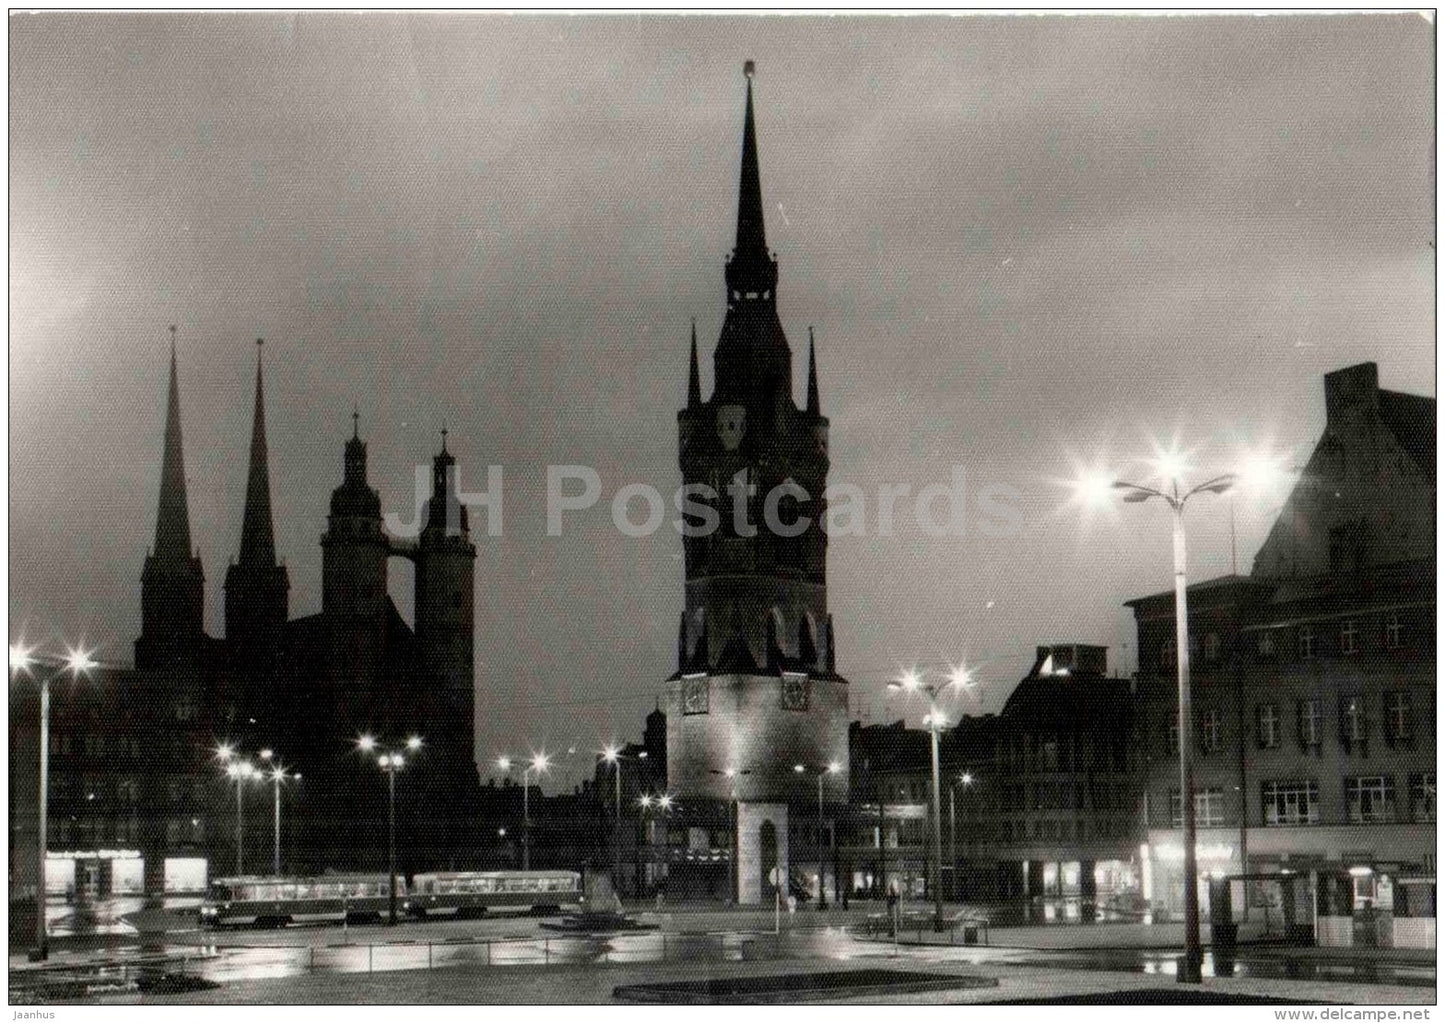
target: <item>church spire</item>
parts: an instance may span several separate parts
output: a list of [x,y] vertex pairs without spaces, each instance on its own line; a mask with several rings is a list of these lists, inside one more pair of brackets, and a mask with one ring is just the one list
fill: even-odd
[[748,60],[743,68],[747,83],[744,128],[740,170],[736,246],[726,268],[730,307],[744,300],[772,305],[777,281],[777,266],[767,249],[753,100],[754,63]]
[[178,564],[188,562],[191,556],[191,544],[181,428],[175,326],[170,326],[171,343],[168,392],[154,553],[159,560]]
[[744,64],[744,74],[747,80],[746,106],[741,164],[736,246],[737,255],[758,256],[766,260],[767,250],[754,117],[752,84],[756,65],[750,60]]
[[258,338],[254,409],[247,488],[238,564],[276,565],[274,534],[269,483],[269,475],[264,412],[264,388],[261,353],[264,339]]
[[688,391],[688,408],[697,408],[702,404],[696,328],[696,322],[695,317],[692,322],[690,363]]
[[810,415],[820,415],[820,406],[818,385],[816,369],[816,362],[813,327],[809,326],[809,355],[806,410]]

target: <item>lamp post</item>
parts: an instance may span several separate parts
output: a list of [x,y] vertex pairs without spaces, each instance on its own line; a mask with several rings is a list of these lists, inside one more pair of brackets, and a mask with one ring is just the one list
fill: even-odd
[[1165,491],[1123,481],[1114,481],[1112,488],[1123,492],[1123,501],[1130,503],[1140,503],[1158,497],[1172,510],[1175,607],[1175,625],[1179,718],[1179,762],[1183,840],[1185,953],[1177,975],[1180,983],[1200,983],[1202,973],[1202,954],[1200,931],[1193,775],[1192,724],[1187,608],[1186,543],[1184,509],[1189,499],[1199,493],[1222,494],[1232,489],[1238,478],[1233,474],[1220,475],[1182,493],[1178,480],[1182,466],[1176,458],[1159,461],[1168,484]]
[[[388,909],[388,924],[393,927],[397,921],[396,856],[395,833],[395,785],[396,775],[405,765],[405,758],[401,752],[381,749],[377,761],[379,768],[386,774],[388,785],[388,885],[389,890]],[[380,748],[372,736],[364,735],[358,741],[358,747],[365,752],[376,751]],[[406,749],[414,753],[422,748],[422,739],[413,735],[405,744]]]
[[[819,889],[818,908],[822,910],[827,908],[824,880],[823,842],[824,830],[824,780],[829,775],[841,773],[841,764],[835,761],[817,771],[817,840],[816,844],[819,860],[818,873]],[[808,771],[805,764],[794,764],[794,773],[803,774]]]
[[931,707],[922,722],[929,728],[932,776],[932,794],[931,817],[932,830],[931,885],[934,897],[934,929],[941,931],[944,925],[941,883],[941,793],[939,767],[939,730],[947,724],[947,719],[937,705],[939,695],[946,690],[958,691],[972,684],[972,674],[962,666],[952,670],[946,686],[925,681],[917,670],[906,671],[898,680],[888,683],[888,690],[927,694]]
[[[522,772],[524,810],[523,819],[523,859],[522,870],[530,870],[530,836],[531,828],[529,798],[529,792],[531,777],[545,772],[551,764],[551,758],[545,753],[536,753]],[[503,755],[497,759],[497,766],[505,772],[510,771],[513,765],[510,757]]]
[[949,785],[950,805],[950,859],[952,867],[953,893],[953,899],[958,900],[961,886],[959,882],[959,872],[956,839],[956,814],[955,795],[957,786],[961,786],[966,790],[972,786],[974,779],[970,773],[964,772],[957,780]]
[[[75,679],[99,666],[89,652],[73,647],[55,669],[40,680],[40,715],[37,839],[36,928],[36,948],[30,957],[35,961],[48,960],[48,931],[46,917],[45,871],[47,858],[50,697],[50,683],[68,671]],[[32,651],[21,646],[10,646],[10,666],[12,677],[22,673],[29,675],[32,668],[40,659],[34,656]]]
[[[645,794],[639,797],[638,804],[643,812],[644,829],[646,829],[647,822],[649,814],[654,808],[664,813],[669,811],[673,808],[674,800],[669,792],[656,796]],[[648,845],[655,844],[649,841]],[[654,866],[656,861],[654,856]],[[650,839],[650,835],[646,836]]]
[[281,786],[283,781],[290,779],[299,780],[300,774],[289,774],[278,765],[272,768],[269,776],[273,786],[273,829],[274,833],[273,850],[273,874],[277,877],[281,876]]
[[226,762],[225,773],[235,783],[236,799],[235,830],[236,858],[236,873],[238,877],[244,875],[244,787],[246,782],[259,776],[256,766],[249,761],[233,759],[235,753],[228,747],[223,746],[221,752],[222,759]]
[[[612,830],[612,841],[613,857],[612,882],[614,893],[620,893],[621,871],[621,851],[620,847],[622,794],[621,775],[622,761],[626,758],[619,748],[609,746],[602,753],[603,760],[612,765],[614,776],[614,814]],[[648,754],[645,749],[636,754],[636,760],[646,759]]]

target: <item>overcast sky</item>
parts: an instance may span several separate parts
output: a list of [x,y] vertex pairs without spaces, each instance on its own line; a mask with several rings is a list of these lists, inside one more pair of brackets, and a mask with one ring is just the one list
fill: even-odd
[[[610,495],[630,481],[676,488],[676,410],[685,398],[688,323],[696,316],[708,392],[735,214],[745,58],[757,61],[758,133],[768,236],[780,262],[779,302],[801,392],[808,324],[815,326],[836,483],[929,485],[965,467],[970,486],[1012,486],[1019,527],[1011,537],[928,538],[903,514],[891,535],[837,539],[830,546],[829,599],[855,714],[876,722],[897,715],[881,688],[903,666],[970,659],[984,680],[969,709],[997,710],[1041,642],[1103,642],[1124,671],[1135,662],[1123,600],[1169,586],[1168,517],[1146,505],[1089,520],[1063,505],[1073,460],[1121,464],[1177,432],[1202,469],[1227,466],[1236,445],[1268,443],[1302,461],[1323,425],[1322,373],[1366,359],[1379,362],[1384,387],[1434,394],[1433,27],[1420,16],[1180,18],[815,18],[13,14],[11,18],[11,629],[33,639],[84,637],[125,663],[139,627],[139,576],[154,529],[169,323],[177,324],[192,529],[204,563],[210,631],[222,632],[221,580],[239,539],[256,336],[267,337],[268,421],[278,549],[290,568],[292,616],[320,610],[320,536],[355,402],[385,507],[408,513],[414,466],[434,453],[444,420],[466,485],[481,489],[489,462],[506,471],[506,535],[477,535],[478,752],[580,749],[636,735],[674,661],[682,597],[680,543],[670,528],[636,541],[617,534],[605,503],[548,538],[540,496],[547,464],[593,465]],[[1192,577],[1230,570],[1228,511],[1223,502],[1191,512]],[[1239,562],[1245,572],[1279,502],[1238,506]],[[408,616],[410,579],[397,564],[391,590]]]

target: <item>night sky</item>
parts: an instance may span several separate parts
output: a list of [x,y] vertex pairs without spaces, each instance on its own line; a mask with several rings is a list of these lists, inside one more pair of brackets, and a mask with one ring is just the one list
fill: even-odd
[[[11,16],[10,629],[33,643],[83,639],[125,664],[140,623],[139,577],[155,521],[169,323],[177,324],[191,527],[205,567],[208,624],[221,633],[221,580],[239,539],[256,337],[266,337],[267,410],[278,549],[290,568],[292,616],[320,610],[320,537],[355,403],[384,507],[409,518],[414,467],[434,454],[444,422],[467,489],[483,489],[487,463],[505,467],[505,535],[477,540],[478,755],[578,748],[548,786],[578,777],[603,741],[635,738],[675,660],[682,551],[672,528],[635,540],[614,529],[607,502],[627,482],[677,488],[675,413],[685,399],[689,320],[697,318],[706,394],[724,306],[722,268],[733,239],[746,58],[754,61],[763,197],[801,401],[808,325],[816,327],[823,411],[832,418],[832,481],[920,488],[968,473],[966,535],[936,539],[915,526],[910,497],[882,537],[870,502],[867,535],[832,539],[829,598],[855,714],[875,723],[914,712],[882,694],[900,668],[969,661],[982,681],[957,710],[998,709],[1042,642],[1108,643],[1116,669],[1135,667],[1124,600],[1169,586],[1168,516],[1150,505],[1081,515],[1062,485],[1081,463],[1133,472],[1130,461],[1177,436],[1202,474],[1262,444],[1300,463],[1323,426],[1322,373],[1373,359],[1387,388],[1434,394],[1433,27],[1421,16],[1173,18],[822,18],[20,14]],[[604,501],[549,538],[541,496],[547,464],[588,464],[602,474]],[[1228,503],[1191,511],[1192,578],[1230,571]],[[1237,504],[1239,566],[1247,569],[1283,496]],[[1010,487],[1011,536],[979,535],[974,494],[985,486]],[[394,563],[391,591],[409,617],[410,570]]]

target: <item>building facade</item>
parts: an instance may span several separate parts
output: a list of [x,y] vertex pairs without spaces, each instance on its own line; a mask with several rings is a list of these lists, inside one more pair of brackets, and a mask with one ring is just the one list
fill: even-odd
[[[1226,577],[1189,587],[1189,616],[1195,748],[1195,808],[1202,905],[1208,907],[1208,877],[1251,877],[1247,896],[1236,884],[1231,911],[1286,930],[1309,926],[1321,942],[1353,941],[1357,914],[1392,918],[1370,942],[1399,933],[1406,944],[1433,930],[1435,855],[1435,718],[1434,401],[1379,389],[1375,364],[1363,364],[1325,376],[1326,427],[1247,577]],[[1147,708],[1149,853],[1153,863],[1152,904],[1162,917],[1176,916],[1182,903],[1177,705],[1172,592],[1129,601],[1137,622],[1142,678],[1158,680]]]

